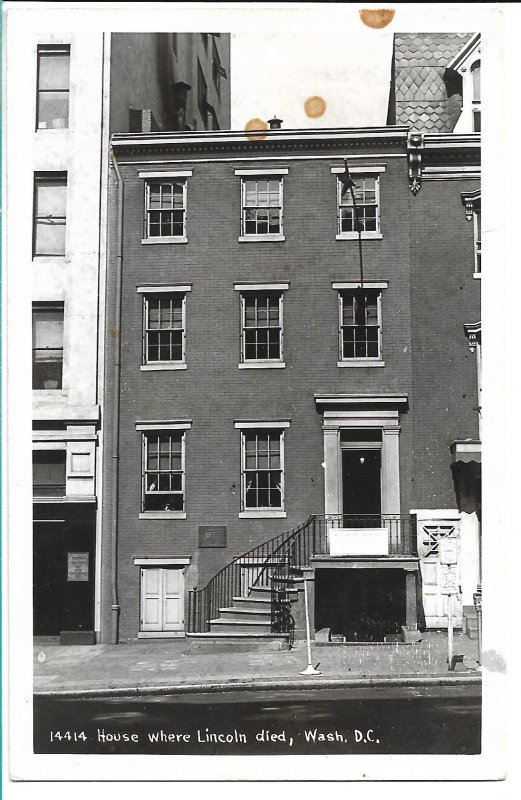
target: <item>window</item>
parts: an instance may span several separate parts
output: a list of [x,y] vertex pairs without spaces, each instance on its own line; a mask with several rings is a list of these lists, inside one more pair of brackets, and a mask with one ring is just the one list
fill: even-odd
[[241,296],[242,342],[242,362],[265,362],[269,361],[282,362],[282,292],[243,292]]
[[243,510],[283,510],[283,441],[284,431],[276,429],[263,429],[245,429],[242,433],[242,500]]
[[473,214],[474,228],[475,256],[475,276],[481,276],[481,211],[480,207],[476,207]]
[[282,233],[282,202],[283,180],[280,176],[271,178],[242,179],[242,237],[275,236],[279,237]]
[[[379,178],[376,176],[362,175],[354,173],[352,177],[356,185],[353,189],[362,235],[367,234],[376,234],[380,232],[379,209]],[[338,236],[353,234],[358,237],[358,230],[355,223],[355,211],[351,191],[346,191],[342,197],[344,187],[339,177],[337,180],[338,214]]]
[[50,304],[46,303],[34,303],[32,312],[33,322],[32,344],[33,350],[33,376],[32,381],[33,389],[40,389],[53,390],[62,388],[63,358],[63,335],[64,313],[63,303]]
[[143,512],[154,511],[184,511],[184,432],[176,430],[151,430],[143,433],[144,472],[143,481],[143,499],[142,508]]
[[34,179],[34,209],[33,232],[33,256],[65,256],[67,175],[63,173],[36,173]]
[[145,295],[143,300],[144,305],[143,365],[155,365],[184,364],[185,360],[185,293],[166,293]]
[[186,180],[182,179],[171,180],[149,181],[145,182],[146,202],[145,229],[145,240],[186,240]]
[[66,490],[66,452],[64,448],[63,450],[37,450],[33,451],[33,497],[61,497],[65,496]]
[[381,315],[380,302],[381,294],[379,289],[353,289],[339,292],[340,334],[340,357],[342,361],[357,359],[381,359]]
[[212,71],[213,79],[219,99],[221,98],[221,78],[227,78],[227,71],[222,67],[219,54],[216,43],[214,38],[212,38]]
[[208,111],[207,88],[207,84],[199,61],[198,60],[197,81],[197,93],[198,107],[204,129],[207,129],[208,125]]
[[470,70],[472,78],[472,112],[473,132],[481,132],[481,115],[480,102],[481,98],[480,89],[480,76],[481,66],[480,61],[476,61],[471,67]]
[[37,56],[38,65],[37,84],[37,129],[45,129],[68,128],[69,122],[69,83],[70,61],[70,46],[66,45],[43,45],[38,47]]

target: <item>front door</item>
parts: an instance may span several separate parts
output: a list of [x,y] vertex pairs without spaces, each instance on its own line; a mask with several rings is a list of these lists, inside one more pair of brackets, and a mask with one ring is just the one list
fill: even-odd
[[342,479],[343,513],[351,515],[372,515],[379,516],[381,512],[381,449],[348,449],[342,451]]
[[184,569],[180,567],[142,567],[141,572],[141,621],[140,630],[144,632],[179,632],[184,631]]

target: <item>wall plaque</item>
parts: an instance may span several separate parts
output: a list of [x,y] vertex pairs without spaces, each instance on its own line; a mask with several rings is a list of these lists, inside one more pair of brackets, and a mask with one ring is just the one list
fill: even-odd
[[217,547],[221,548],[227,546],[227,526],[199,526],[199,547],[202,548]]
[[68,582],[88,582],[89,578],[89,552],[68,552],[67,557],[67,578]]

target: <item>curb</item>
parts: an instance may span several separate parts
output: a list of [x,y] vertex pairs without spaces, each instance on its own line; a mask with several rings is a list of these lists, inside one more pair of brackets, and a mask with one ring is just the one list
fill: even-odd
[[168,684],[157,686],[136,686],[75,689],[40,690],[36,689],[33,693],[33,697],[88,698],[150,696],[181,694],[228,692],[251,690],[293,690],[331,688],[349,688],[421,686],[481,686],[481,675],[469,674],[449,676],[409,676],[387,677],[381,676],[347,679],[343,678],[318,680],[266,679],[255,680],[251,679],[241,679],[203,684]]

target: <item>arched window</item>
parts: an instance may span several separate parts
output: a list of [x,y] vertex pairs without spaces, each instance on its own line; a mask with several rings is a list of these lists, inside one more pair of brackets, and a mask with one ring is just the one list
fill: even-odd
[[470,70],[472,77],[473,96],[472,97],[472,123],[474,132],[481,132],[481,112],[480,105],[481,93],[480,80],[481,62],[478,60],[472,64]]

